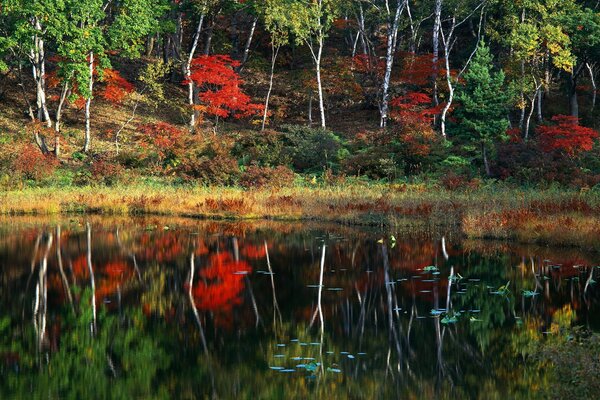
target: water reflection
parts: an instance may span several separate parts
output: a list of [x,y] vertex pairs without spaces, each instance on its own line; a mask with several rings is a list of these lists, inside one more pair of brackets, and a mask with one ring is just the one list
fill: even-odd
[[30,221],[0,224],[0,278],[2,314],[0,318],[0,394],[4,398],[72,397],[113,398],[193,398],[200,397],[239,398],[341,398],[440,397],[543,397],[551,379],[542,365],[526,359],[532,348],[551,337],[559,337],[572,320],[598,331],[599,296],[596,283],[600,273],[595,256],[576,251],[484,242],[461,242],[450,232],[383,232],[328,226],[266,223],[246,224],[156,220],[116,221],[96,219],[53,223]]

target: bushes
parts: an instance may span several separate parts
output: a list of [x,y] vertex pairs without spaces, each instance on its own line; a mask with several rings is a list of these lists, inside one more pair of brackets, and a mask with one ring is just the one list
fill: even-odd
[[327,168],[337,169],[340,162],[348,155],[347,151],[343,148],[341,139],[332,132],[325,129],[316,129],[305,126],[293,125],[286,125],[282,127],[283,132],[284,154],[289,157],[294,168],[299,172],[312,172],[321,171]]
[[253,164],[246,168],[240,179],[240,186],[247,188],[253,188],[268,187],[279,188],[293,185],[295,177],[294,172],[287,167],[283,166],[278,166],[273,168],[269,167],[261,167],[255,164]]
[[226,137],[214,136],[203,138],[199,136],[197,141],[185,154],[180,161],[176,169],[176,174],[185,180],[196,180],[204,184],[229,185],[235,184],[238,180],[241,174],[238,162],[231,154],[233,143],[231,139]]
[[186,152],[189,145],[188,143],[190,134],[170,124],[162,122],[156,122],[158,123],[142,124],[137,127],[141,135],[141,145],[146,151],[145,159],[149,163],[163,169],[176,166],[181,158]]
[[284,153],[283,133],[267,130],[260,132],[252,130],[247,130],[236,135],[236,141],[232,151],[233,155],[240,160],[242,164],[247,165],[254,163],[261,166],[270,167],[281,165],[288,165],[291,161],[289,156]]
[[26,144],[18,149],[18,153],[12,164],[13,170],[14,173],[20,175],[23,179],[39,182],[51,177],[59,164],[58,160],[53,155],[49,154],[45,155],[41,153],[40,149],[36,146],[32,144]]

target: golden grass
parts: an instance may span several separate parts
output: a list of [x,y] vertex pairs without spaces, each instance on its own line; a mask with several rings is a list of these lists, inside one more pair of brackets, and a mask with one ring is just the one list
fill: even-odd
[[571,191],[531,191],[512,189],[487,188],[463,192],[453,192],[417,185],[350,184],[343,186],[294,187],[275,190],[263,189],[247,190],[223,187],[159,187],[140,185],[109,187],[60,188],[28,188],[23,190],[0,193],[0,215],[46,215],[96,214],[118,216],[153,215],[215,219],[238,219],[311,220],[343,223],[396,226],[409,225],[459,225],[465,235],[472,238],[494,238],[518,240],[522,242],[585,246],[600,249],[600,198],[596,194]]

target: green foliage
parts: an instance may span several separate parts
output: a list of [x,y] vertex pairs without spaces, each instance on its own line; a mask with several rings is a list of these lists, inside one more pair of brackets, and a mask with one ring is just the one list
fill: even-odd
[[347,156],[347,152],[344,148],[341,139],[332,132],[328,130],[319,128],[314,129],[306,126],[294,125],[287,125],[281,128],[283,132],[284,154],[289,156],[295,169],[300,172],[322,171],[327,168],[337,169],[340,162]]
[[478,150],[484,153],[493,149],[494,144],[508,139],[506,132],[509,126],[509,122],[507,118],[508,108],[514,95],[506,88],[504,72],[500,71],[495,73],[492,72],[492,57],[488,48],[485,43],[481,43],[467,72],[464,76],[464,82],[457,90],[457,98],[461,104],[455,114],[459,122],[455,129],[455,136],[469,149]]

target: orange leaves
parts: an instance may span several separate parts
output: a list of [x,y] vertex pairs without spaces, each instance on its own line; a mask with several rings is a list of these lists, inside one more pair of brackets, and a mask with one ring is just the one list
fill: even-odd
[[[252,103],[250,97],[241,91],[241,86],[243,82],[234,68],[238,67],[240,63],[225,55],[210,55],[195,58],[192,62],[190,79],[198,86],[199,90],[198,98],[205,108],[199,108],[208,114],[224,118],[231,116],[235,118],[242,118],[260,114],[263,106],[259,104]],[[186,80],[183,84],[187,84]]]
[[555,150],[563,151],[571,156],[584,151],[589,151],[593,148],[594,141],[600,134],[593,129],[581,126],[578,118],[564,115],[556,115],[551,119],[556,125],[550,125],[540,126],[535,130],[539,136],[540,143],[543,149],[548,152]]
[[100,94],[106,100],[113,103],[120,104],[129,93],[133,92],[135,88],[134,85],[129,82],[121,76],[119,72],[113,69],[105,69],[103,72],[103,80],[105,85]]

